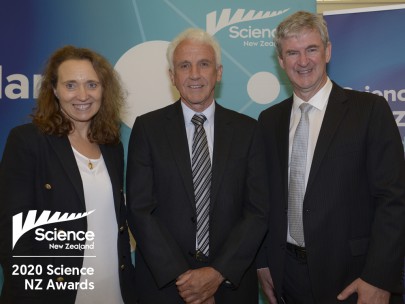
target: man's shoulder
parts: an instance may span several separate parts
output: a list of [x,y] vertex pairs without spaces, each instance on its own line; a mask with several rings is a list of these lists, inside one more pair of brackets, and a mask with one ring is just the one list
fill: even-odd
[[179,113],[178,108],[182,108],[177,104],[179,102],[175,102],[166,106],[143,114],[137,117],[136,120],[139,120],[145,122],[150,122],[162,120],[163,117],[168,116],[174,115],[178,113]]
[[380,100],[380,101],[384,100],[384,97],[380,95],[374,93],[361,91],[346,88],[343,89],[348,99],[361,100],[371,101],[374,100]]
[[230,120],[242,123],[249,124],[256,124],[257,120],[246,114],[240,113],[234,110],[227,108],[224,107],[217,104],[216,112],[220,114],[218,115],[224,116],[230,119]]
[[381,102],[386,103],[386,99],[382,96],[369,92],[365,91],[361,91],[346,87],[343,87],[334,82],[333,81],[333,86],[332,91],[330,97],[332,99],[345,101],[346,100],[353,104],[360,104],[363,106],[373,106],[374,102],[381,103]]
[[269,107],[261,112],[259,119],[262,117],[272,116],[276,115],[276,116],[280,115],[280,113],[287,110],[289,111],[291,110],[292,102],[292,97],[290,97],[286,99]]

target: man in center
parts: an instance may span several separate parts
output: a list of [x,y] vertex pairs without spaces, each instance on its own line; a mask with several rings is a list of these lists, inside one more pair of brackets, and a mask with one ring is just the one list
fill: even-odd
[[224,108],[214,101],[215,84],[221,80],[223,70],[220,47],[214,38],[201,29],[188,29],[175,38],[170,44],[167,51],[171,80],[180,93],[180,100],[171,105],[138,117],[135,122],[129,143],[127,177],[127,192],[130,226],[137,242],[136,261],[136,285],[139,303],[164,304],[179,303],[257,303],[258,293],[256,272],[253,261],[267,228],[267,191],[263,149],[254,119]]

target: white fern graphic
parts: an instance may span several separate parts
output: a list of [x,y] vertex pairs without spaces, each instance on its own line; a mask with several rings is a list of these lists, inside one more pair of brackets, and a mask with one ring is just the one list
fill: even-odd
[[13,216],[13,244],[12,249],[14,247],[20,237],[24,234],[30,230],[39,226],[60,222],[70,221],[82,218],[87,216],[94,212],[95,210],[83,213],[64,213],[61,217],[61,212],[56,212],[50,217],[52,211],[44,210],[36,222],[35,220],[37,212],[36,210],[29,210],[28,214],[23,224],[23,212],[20,213]]
[[288,9],[276,11],[260,11],[256,12],[255,10],[249,10],[245,15],[245,9],[237,9],[233,16],[231,18],[231,9],[223,9],[219,18],[217,23],[216,21],[217,17],[217,11],[210,12],[212,13],[207,14],[206,21],[207,27],[206,31],[212,35],[213,35],[222,29],[230,25],[242,22],[271,18],[279,15],[283,14],[289,10],[289,7]]

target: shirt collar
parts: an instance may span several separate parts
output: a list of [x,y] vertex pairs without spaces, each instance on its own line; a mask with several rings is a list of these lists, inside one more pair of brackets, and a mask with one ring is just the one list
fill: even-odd
[[191,120],[195,113],[196,114],[204,114],[204,115],[207,119],[207,123],[211,124],[214,120],[215,106],[215,100],[214,100],[209,107],[202,112],[196,112],[190,108],[182,102],[181,103],[185,124],[192,124]]
[[[329,96],[331,92],[333,86],[331,81],[328,76],[326,83],[308,102],[310,104],[314,107],[321,111],[324,111],[328,102]],[[305,102],[305,101],[300,98],[294,93],[293,96],[293,105],[292,112],[293,112],[297,111],[300,105]]]

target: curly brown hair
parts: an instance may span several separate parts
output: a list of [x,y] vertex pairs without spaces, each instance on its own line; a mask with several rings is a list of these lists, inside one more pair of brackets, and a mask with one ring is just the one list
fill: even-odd
[[58,80],[58,70],[60,65],[67,60],[88,60],[92,65],[100,80],[103,89],[101,106],[98,112],[91,120],[88,136],[90,141],[100,144],[111,144],[120,142],[120,111],[124,103],[125,96],[118,73],[114,69],[110,63],[101,55],[87,48],[79,48],[69,45],[61,48],[55,51],[48,60],[43,74],[36,106],[33,115],[33,123],[45,134],[61,136],[70,134],[74,128],[73,123],[62,113],[59,102],[54,93]]

